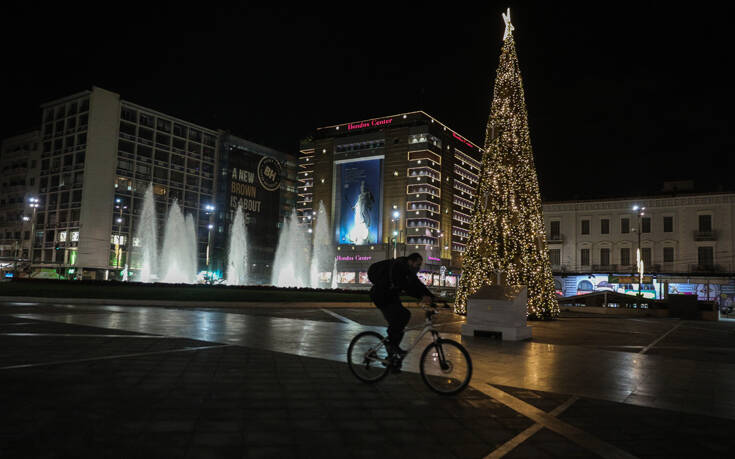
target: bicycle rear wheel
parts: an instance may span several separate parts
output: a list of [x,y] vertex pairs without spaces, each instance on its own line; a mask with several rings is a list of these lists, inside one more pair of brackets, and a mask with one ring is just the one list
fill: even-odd
[[445,339],[440,339],[433,343],[429,344],[421,355],[420,366],[420,372],[423,380],[431,390],[443,395],[451,395],[459,392],[466,388],[470,381],[472,374],[472,363],[468,353],[462,345],[454,341]]
[[352,340],[348,348],[347,357],[349,367],[353,374],[359,379],[365,382],[372,383],[379,381],[386,376],[389,370],[388,362],[389,358],[387,349],[385,345],[385,338],[376,332],[371,331],[367,331],[359,334]]

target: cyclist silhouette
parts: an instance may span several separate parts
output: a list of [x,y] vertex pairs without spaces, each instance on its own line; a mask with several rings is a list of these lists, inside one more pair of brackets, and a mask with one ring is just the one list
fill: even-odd
[[410,319],[411,315],[410,311],[403,306],[400,299],[401,291],[420,300],[420,304],[430,305],[432,301],[433,295],[417,276],[423,261],[422,255],[414,252],[408,256],[385,260],[373,264],[369,267],[368,276],[373,285],[370,291],[370,298],[380,310],[388,323],[388,352],[402,356],[407,352],[399,347],[404,334],[404,330]]

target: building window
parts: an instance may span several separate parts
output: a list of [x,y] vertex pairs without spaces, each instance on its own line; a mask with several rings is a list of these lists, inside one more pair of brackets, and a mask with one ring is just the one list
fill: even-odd
[[631,264],[630,261],[630,248],[621,248],[620,251],[620,264],[624,266],[628,266]]
[[664,216],[663,219],[663,231],[666,232],[673,232],[673,217],[671,216]]
[[713,247],[698,247],[698,264],[700,268],[711,268],[714,263],[713,251]]
[[590,264],[590,249],[586,248],[580,250],[580,262],[581,266],[589,266]]
[[154,117],[150,115],[141,113],[139,119],[141,125],[153,128],[155,124]]
[[651,221],[650,217],[642,217],[641,220],[641,232],[644,233],[650,233],[651,231]]
[[184,126],[177,123],[174,123],[173,133],[177,136],[182,138],[186,138],[187,128]]
[[550,261],[552,266],[560,266],[560,261],[561,259],[560,254],[561,250],[559,249],[550,249],[549,251],[549,255]]
[[663,250],[663,262],[666,263],[670,263],[674,262],[674,248],[672,247],[664,247]]
[[600,222],[601,223],[600,232],[602,234],[609,234],[609,227],[610,227],[609,223],[610,223],[609,219],[601,219]]
[[651,266],[652,262],[652,249],[649,247],[644,247],[646,248],[641,248],[641,257],[643,261],[644,265],[644,267],[648,267]]
[[584,235],[588,235],[590,232],[590,221],[588,220],[582,220],[581,223],[581,234]]
[[560,221],[551,221],[550,224],[550,239],[553,240],[557,241],[561,239],[560,232]]
[[711,232],[712,230],[712,216],[710,215],[699,215],[699,222],[698,231],[701,232]]
[[601,248],[600,251],[600,264],[604,266],[609,266],[610,264],[610,249],[608,248]]
[[124,120],[129,121],[133,123],[137,123],[137,112],[134,110],[127,107],[122,107],[121,114],[121,118]]

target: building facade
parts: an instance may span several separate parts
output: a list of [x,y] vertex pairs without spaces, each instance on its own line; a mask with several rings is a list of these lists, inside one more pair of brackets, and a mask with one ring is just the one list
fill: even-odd
[[[342,287],[367,287],[367,267],[376,261],[417,251],[424,257],[424,270],[420,274],[426,284],[438,287],[455,287],[469,232],[469,225],[479,177],[482,149],[428,114],[419,111],[317,128],[312,141],[302,145],[299,159],[297,209],[302,222],[313,230],[315,217],[321,203],[328,215],[336,252],[336,284]],[[325,272],[324,279],[332,275]]]
[[235,213],[242,206],[248,237],[248,246],[249,282],[261,284],[270,283],[272,270],[272,265],[278,240],[278,229],[283,221],[294,209],[296,198],[296,157],[249,141],[229,134],[220,135],[218,161],[217,218],[215,244],[215,277],[222,277],[226,276],[229,240]]
[[[138,244],[135,233],[147,188],[152,185],[159,241],[163,240],[164,222],[173,203],[177,202],[183,213],[193,217],[196,236],[197,267],[201,272],[223,264],[214,257],[226,255],[221,241],[226,241],[228,228],[225,222],[226,186],[218,187],[221,155],[237,146],[277,154],[269,149],[125,100],[115,93],[95,87],[90,90],[42,104],[40,171],[38,194],[39,206],[35,221],[36,228],[32,256],[33,268],[37,271],[52,270],[74,278],[108,279],[123,278],[123,272],[134,277],[141,261],[132,256]],[[272,223],[275,229],[278,222],[276,218]],[[219,251],[212,245],[220,243]]]
[[28,270],[30,260],[31,235],[34,231],[33,224],[34,202],[38,191],[40,148],[41,142],[39,130],[35,130],[24,134],[5,139],[0,147],[0,217],[0,267],[4,272],[11,273]]
[[682,194],[651,197],[568,202],[548,202],[543,206],[549,252],[558,292],[565,296],[604,290],[637,293],[639,289],[637,258],[638,248],[643,262],[644,282],[640,287],[641,293],[653,298],[662,298],[671,293],[695,293],[703,299],[731,301],[735,290],[731,279],[735,269],[734,251],[735,245],[735,194],[729,193],[711,194]]

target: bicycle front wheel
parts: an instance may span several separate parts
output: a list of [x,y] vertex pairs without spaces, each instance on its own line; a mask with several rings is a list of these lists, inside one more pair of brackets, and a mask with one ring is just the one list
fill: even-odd
[[462,391],[469,384],[472,374],[472,363],[468,353],[462,345],[454,341],[445,339],[440,339],[433,343],[429,344],[421,355],[420,366],[420,372],[424,381],[431,390],[443,395],[451,395]]
[[376,332],[370,331],[366,331],[355,336],[348,347],[347,358],[349,367],[353,374],[359,379],[365,382],[372,383],[379,381],[386,376],[389,370],[389,361],[388,352],[385,343],[385,338]]

